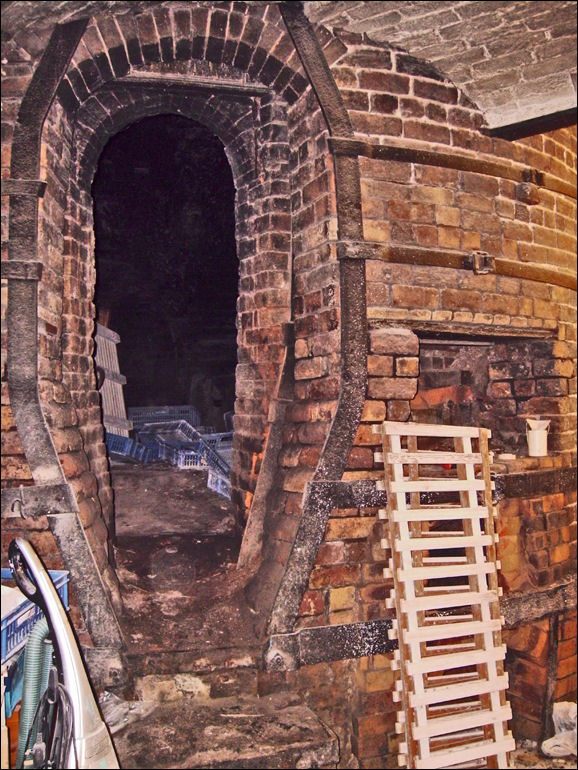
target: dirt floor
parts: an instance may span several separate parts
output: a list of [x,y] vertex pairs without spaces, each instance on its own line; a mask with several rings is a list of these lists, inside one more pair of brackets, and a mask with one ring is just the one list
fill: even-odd
[[207,488],[207,471],[183,470],[164,464],[145,466],[117,463],[112,466],[112,478],[115,495],[117,571],[120,579],[125,610],[123,628],[131,655],[144,655],[160,651],[200,650],[207,646],[224,648],[255,644],[252,617],[241,592],[248,575],[235,568],[240,544],[230,501]]

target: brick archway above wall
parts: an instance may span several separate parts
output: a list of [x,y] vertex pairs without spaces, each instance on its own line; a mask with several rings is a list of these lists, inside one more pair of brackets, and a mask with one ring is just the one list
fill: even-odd
[[181,86],[170,92],[163,82],[155,83],[150,80],[140,82],[135,78],[134,82],[118,81],[107,84],[81,106],[76,114],[75,151],[77,181],[83,190],[88,191],[102,150],[109,139],[132,123],[154,115],[173,114],[198,121],[213,131],[223,143],[237,183],[247,174],[254,178],[257,172],[256,156],[257,152],[255,114],[259,112],[260,102],[250,95],[243,97],[222,97],[212,91],[187,93]]
[[229,11],[197,5],[189,9],[158,7],[145,13],[95,16],[91,21],[75,53],[68,71],[59,88],[59,98],[70,109],[76,109],[104,84],[137,71],[184,77],[190,72],[189,63],[194,60],[200,65],[196,75],[205,77],[230,75],[233,80],[241,78],[240,84],[261,84],[284,98],[288,104],[293,104],[306,89],[308,84],[291,41],[275,5],[232,3]]

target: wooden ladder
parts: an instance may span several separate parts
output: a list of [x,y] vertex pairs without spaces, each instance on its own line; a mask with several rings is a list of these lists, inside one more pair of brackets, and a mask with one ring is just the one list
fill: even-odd
[[400,642],[393,664],[398,673],[394,701],[402,704],[395,730],[406,737],[400,743],[399,764],[414,768],[509,768],[508,753],[516,747],[506,722],[513,716],[504,694],[509,682],[503,666],[506,649],[501,641],[500,590],[497,584],[496,535],[494,527],[488,444],[490,432],[486,429],[409,423],[387,422],[374,428],[383,435],[383,453],[376,453],[376,460],[384,463],[387,507],[379,512],[390,530],[381,546],[391,550],[390,568],[383,571],[386,578],[393,578],[394,588],[386,606],[396,609],[397,618],[389,634]]

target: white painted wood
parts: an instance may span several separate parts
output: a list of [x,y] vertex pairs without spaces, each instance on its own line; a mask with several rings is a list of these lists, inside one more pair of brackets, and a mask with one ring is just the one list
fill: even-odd
[[451,426],[432,424],[405,423],[400,422],[388,421],[382,424],[382,430],[384,435],[415,436],[451,437],[457,436],[478,437],[480,429],[475,427],[461,426]]
[[395,523],[404,520],[409,522],[413,521],[452,520],[468,519],[477,517],[482,518],[486,518],[489,512],[487,506],[475,506],[471,508],[465,508],[460,506],[439,508],[425,505],[418,509],[409,509],[402,511],[392,511],[392,517]]
[[409,541],[403,542],[397,541],[395,544],[395,550],[400,551],[432,550],[441,549],[465,548],[490,545],[493,541],[493,537],[488,535],[470,536],[463,536],[458,533],[454,536],[442,536],[432,533],[432,535],[425,538],[415,538]]
[[[415,598],[412,602],[412,608],[418,611],[422,611],[464,606],[486,602],[495,602],[496,598],[495,594],[489,591],[485,592],[466,591],[456,593],[424,596]],[[401,599],[400,603],[403,610],[409,609],[407,600]]]
[[407,581],[424,580],[436,578],[445,578],[483,574],[496,571],[494,565],[490,563],[474,564],[466,564],[450,565],[437,567],[431,566],[420,568],[411,568],[397,571],[398,580],[403,581]]
[[497,660],[504,660],[506,653],[506,647],[503,645],[490,651],[483,649],[470,650],[462,653],[454,652],[450,654],[436,655],[431,655],[427,657],[422,657],[420,660],[408,662],[407,667],[407,673],[414,674],[431,673],[435,671],[477,665],[485,663],[490,659]]
[[[385,453],[385,461],[389,463],[399,463],[406,464],[411,463],[435,465],[436,464],[450,464],[454,465],[471,463],[478,464],[482,464],[482,455],[478,453],[473,453],[467,454],[455,452],[430,450],[422,450],[415,452]],[[384,453],[379,453],[383,462]]]
[[495,679],[489,680],[485,679],[466,683],[431,688],[422,693],[410,693],[409,699],[412,706],[420,706],[486,694],[496,690],[503,690],[507,689],[508,683],[508,676],[505,674]]
[[469,712],[463,715],[457,715],[447,718],[430,719],[425,727],[414,729],[413,733],[415,738],[437,736],[460,732],[462,730],[470,729],[491,724],[500,721],[506,721],[512,718],[511,708],[507,705],[496,711],[484,710],[475,713]]
[[469,491],[484,491],[486,482],[482,479],[463,480],[459,479],[426,478],[418,481],[405,480],[392,482],[390,486],[390,491],[394,493],[428,492]]
[[459,747],[431,753],[428,757],[426,761],[420,759],[416,763],[415,767],[419,770],[434,770],[448,766],[452,766],[458,763],[464,763],[484,757],[497,756],[500,763],[499,767],[508,767],[508,764],[503,764],[507,753],[515,749],[515,742],[512,737],[493,742],[485,742],[466,747]]
[[[498,615],[495,542],[488,446],[489,430],[467,427],[383,423],[382,434],[384,470],[388,502],[379,514],[389,530],[382,543],[393,548],[387,574],[393,576],[395,586],[387,605],[395,607],[399,621],[392,633],[401,643],[393,666],[400,671],[393,700],[402,704],[405,723],[398,719],[398,728],[405,738],[403,751],[411,768],[453,765],[475,766],[508,767],[507,749],[497,756],[496,747],[511,746],[505,739],[505,724],[512,715],[504,697],[508,677],[503,672],[504,647],[499,640],[502,621]],[[460,504],[421,505],[428,492],[458,492]],[[421,437],[444,439],[440,448],[419,449]],[[436,477],[426,465],[450,465],[443,476]],[[459,556],[436,556],[435,551],[457,549]],[[444,609],[465,608],[454,615],[443,615]],[[438,526],[443,521],[456,523],[451,529]],[[432,587],[431,582],[443,578],[445,585]]]
[[442,622],[438,625],[422,627],[414,630],[406,630],[404,637],[404,641],[419,641],[421,642],[470,636],[483,633],[487,631],[501,631],[501,622],[498,618],[497,620],[485,621],[459,622],[455,623],[447,622]]

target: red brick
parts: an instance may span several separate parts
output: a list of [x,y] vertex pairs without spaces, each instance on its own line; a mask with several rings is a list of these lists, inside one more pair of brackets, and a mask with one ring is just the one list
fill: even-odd
[[313,615],[318,615],[324,613],[325,605],[324,594],[320,591],[307,590],[304,595],[298,613],[300,616]]
[[417,379],[407,378],[369,378],[368,385],[368,394],[371,398],[394,399],[398,400],[403,399],[411,400],[415,395],[417,391]]
[[388,356],[368,355],[368,374],[371,376],[386,376],[388,377],[393,376],[393,357]]
[[370,70],[366,70],[359,73],[359,79],[360,87],[366,89],[374,91],[381,91],[387,94],[405,94],[409,93],[409,78],[405,76]]
[[407,286],[393,286],[393,305],[399,307],[422,308],[424,307],[437,308],[439,304],[439,290],[431,288]]
[[342,565],[328,567],[322,566],[314,567],[310,577],[310,588],[319,588],[331,586],[353,585],[358,582],[361,574],[361,569],[359,565]]
[[419,351],[419,341],[416,335],[408,329],[400,327],[389,327],[387,328],[370,330],[370,348],[371,352],[379,354],[402,355],[418,355]]
[[442,308],[455,310],[464,309],[478,311],[482,309],[482,295],[478,292],[446,289],[441,292],[441,304]]
[[360,447],[353,447],[350,452],[347,468],[351,470],[358,469],[371,469],[373,466],[373,450]]
[[450,134],[449,129],[444,126],[414,121],[407,121],[404,125],[403,130],[406,137],[425,141],[446,144],[450,144]]
[[449,104],[457,104],[457,89],[454,87],[450,87],[426,81],[415,80],[414,85],[414,92],[415,96]]

